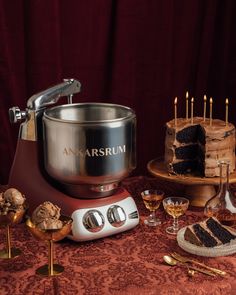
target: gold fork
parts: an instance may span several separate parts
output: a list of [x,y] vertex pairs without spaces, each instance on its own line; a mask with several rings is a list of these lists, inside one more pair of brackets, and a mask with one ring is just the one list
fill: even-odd
[[171,256],[177,260],[183,263],[191,263],[202,267],[220,275],[225,276],[227,273],[224,271],[220,270],[216,268],[213,268],[195,260],[191,259],[187,257],[182,256],[179,254],[175,252],[170,254],[172,255]]

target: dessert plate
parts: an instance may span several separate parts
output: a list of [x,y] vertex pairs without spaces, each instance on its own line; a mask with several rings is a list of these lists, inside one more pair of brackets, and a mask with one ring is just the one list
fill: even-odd
[[236,253],[236,239],[232,240],[230,241],[232,242],[222,245],[213,247],[209,247],[197,246],[192,244],[184,239],[184,234],[186,227],[183,228],[178,231],[177,236],[177,241],[179,246],[184,250],[189,253],[196,255],[208,257],[214,257],[231,255],[235,253]]

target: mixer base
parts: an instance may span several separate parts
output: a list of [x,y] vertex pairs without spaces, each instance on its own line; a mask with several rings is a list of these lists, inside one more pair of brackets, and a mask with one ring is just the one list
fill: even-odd
[[[122,232],[130,229],[136,226],[139,222],[139,214],[135,203],[129,192],[122,188],[118,188],[114,195],[106,197],[94,199],[80,199],[69,196],[53,185],[42,173],[40,167],[39,147],[37,142],[19,139],[15,156],[9,179],[9,186],[19,189],[26,197],[29,207],[29,214],[31,214],[36,207],[45,201],[49,201],[55,204],[61,208],[61,214],[70,216],[74,219],[72,229],[73,227],[73,235],[69,237],[76,241],[80,241],[91,240],[100,238]],[[102,215],[99,221],[104,220],[104,224],[100,231],[92,231],[85,228],[83,219],[85,214],[92,210],[98,210]],[[115,218],[116,212],[120,213],[117,218],[125,218],[125,220],[118,220],[109,222],[107,213],[109,212],[110,219]],[[89,222],[93,220],[88,216]]]

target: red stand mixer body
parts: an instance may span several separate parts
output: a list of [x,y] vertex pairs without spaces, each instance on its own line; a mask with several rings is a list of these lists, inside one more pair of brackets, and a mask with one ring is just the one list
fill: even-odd
[[[63,214],[71,215],[74,221],[73,223],[71,239],[78,241],[97,239],[103,237],[130,229],[136,226],[139,222],[139,214],[135,203],[133,199],[127,191],[117,185],[117,179],[112,183],[104,183],[100,186],[90,185],[90,187],[94,187],[100,189],[101,194],[94,192],[86,198],[86,189],[84,193],[84,186],[87,190],[87,185],[79,185],[78,193],[73,187],[78,187],[73,184],[72,193],[68,193],[67,189],[71,185],[67,185],[65,190],[64,185],[50,177],[45,170],[43,146],[44,142],[39,137],[39,133],[42,133],[42,114],[45,110],[45,105],[49,105],[55,103],[60,97],[65,95],[69,97],[70,106],[73,105],[71,100],[73,94],[80,91],[80,82],[71,79],[31,97],[27,103],[28,109],[25,111],[21,111],[16,107],[9,110],[10,118],[13,123],[23,119],[28,120],[20,127],[25,130],[20,130],[14,161],[11,170],[9,180],[9,186],[19,189],[26,197],[30,207],[30,213],[40,204],[45,201],[49,201],[57,205],[61,208]],[[40,116],[36,121],[35,108],[37,109],[38,100],[43,100],[44,108],[39,108]],[[104,108],[104,104],[96,106]],[[62,107],[63,112],[66,107]],[[26,137],[25,132],[28,134]]]

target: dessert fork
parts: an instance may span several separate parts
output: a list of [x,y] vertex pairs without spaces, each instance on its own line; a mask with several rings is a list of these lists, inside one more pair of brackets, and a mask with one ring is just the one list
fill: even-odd
[[191,259],[187,257],[182,256],[179,254],[175,252],[170,254],[172,255],[171,256],[177,260],[183,263],[191,263],[205,268],[206,269],[207,269],[217,274],[224,276],[227,274],[225,271],[222,271],[216,268],[213,268],[195,260]]

